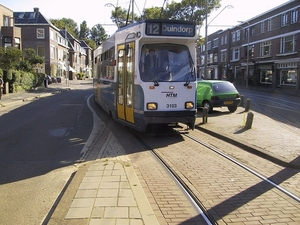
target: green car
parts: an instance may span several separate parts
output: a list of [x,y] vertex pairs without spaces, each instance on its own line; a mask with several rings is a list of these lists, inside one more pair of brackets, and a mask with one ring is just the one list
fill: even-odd
[[228,81],[218,80],[204,80],[200,79],[202,80],[198,80],[197,93],[197,108],[205,107],[208,109],[208,113],[212,112],[213,108],[216,107],[227,107],[230,112],[235,112],[241,100],[240,98],[240,94],[232,83]]

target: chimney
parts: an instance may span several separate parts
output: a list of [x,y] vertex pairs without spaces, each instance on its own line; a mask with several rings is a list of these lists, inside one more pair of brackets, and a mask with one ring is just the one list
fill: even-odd
[[34,12],[39,12],[39,8],[35,7],[37,8],[34,8]]

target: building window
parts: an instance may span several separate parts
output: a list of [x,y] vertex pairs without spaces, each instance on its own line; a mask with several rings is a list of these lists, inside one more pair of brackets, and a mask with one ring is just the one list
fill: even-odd
[[250,45],[249,48],[249,56],[250,58],[254,58],[254,48],[255,50],[254,45]]
[[262,34],[263,33],[265,32],[265,21],[263,21],[262,23],[261,21],[260,28],[262,29],[260,29]]
[[54,35],[54,31],[50,29],[50,39],[54,41],[55,41]]
[[255,34],[255,26],[251,27],[251,36],[254,36]]
[[55,59],[55,48],[56,47],[52,46],[50,48],[50,55],[51,59]]
[[232,51],[232,60],[234,61],[239,60],[240,56],[240,53],[239,48],[233,48]]
[[232,32],[232,42],[235,42],[236,40],[236,32]]
[[291,24],[299,22],[298,21],[298,10],[292,10],[291,13]]
[[39,56],[44,58],[45,56],[45,47],[43,46],[37,46],[37,55],[39,55]]
[[224,40],[224,44],[227,44],[227,35],[225,35]]
[[240,30],[236,31],[236,40],[239,41],[240,39]]
[[218,38],[217,38],[213,40],[213,48],[217,48],[218,46]]
[[267,84],[272,84],[272,77],[273,73],[272,70],[261,70],[260,75],[260,83]]
[[281,85],[294,85],[292,86],[296,85],[297,77],[297,70],[281,70],[280,73],[280,81]]
[[281,42],[280,53],[289,53],[294,52],[295,46],[295,36],[293,35],[291,36],[289,36],[281,38]]
[[268,42],[264,42],[260,43],[260,56],[270,56],[271,54],[271,41],[266,41]]
[[272,19],[269,19],[267,22],[267,31],[271,31],[272,29]]
[[213,56],[215,58],[213,59],[214,63],[217,63],[218,61],[218,54],[215,53]]
[[282,27],[287,25],[288,19],[288,15],[289,14],[285,13],[281,15],[281,25]]
[[40,39],[44,39],[45,37],[45,33],[44,29],[40,28],[38,28],[37,31],[37,38]]
[[227,61],[226,54],[227,56],[227,51],[225,50],[226,51],[222,51],[221,54],[221,62],[226,62]]
[[213,63],[213,54],[208,54],[208,63],[211,63],[209,64]]
[[4,47],[12,47],[12,38],[10,37],[5,37],[3,38],[4,42]]
[[6,26],[11,26],[10,21],[10,17],[9,16],[5,16],[4,14],[3,19],[3,25]]
[[14,47],[20,49],[20,38],[14,38]]
[[211,42],[210,40],[207,44],[207,50],[211,50]]

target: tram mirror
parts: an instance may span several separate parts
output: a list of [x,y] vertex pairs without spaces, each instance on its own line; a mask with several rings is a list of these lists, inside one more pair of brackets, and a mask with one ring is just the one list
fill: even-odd
[[120,49],[122,50],[119,50],[118,57],[121,58],[122,58],[124,54],[124,50]]

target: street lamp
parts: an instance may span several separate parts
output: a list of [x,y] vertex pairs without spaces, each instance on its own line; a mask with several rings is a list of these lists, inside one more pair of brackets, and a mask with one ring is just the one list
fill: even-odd
[[108,3],[104,5],[107,7],[114,7],[117,21],[116,23],[118,30],[119,28],[119,21],[117,13],[117,7],[111,3]]
[[[242,23],[247,23],[248,27],[246,28],[248,29],[247,36],[247,58],[246,73],[246,88],[248,88],[248,84],[249,72],[249,39],[250,35],[249,28],[249,22],[245,21],[236,21]],[[244,30],[246,29],[244,28],[243,28]],[[246,32],[245,33],[246,35]]]
[[207,61],[208,57],[208,53],[207,44],[208,43],[207,36],[208,35],[207,33],[209,24],[211,24],[213,21],[214,20],[227,8],[229,9],[233,9],[234,7],[231,5],[227,5],[211,20],[208,24],[207,20],[208,14],[208,0],[206,0],[206,6],[205,10],[206,15],[205,20],[205,47],[204,64],[204,78],[207,78],[207,66],[208,62]]

